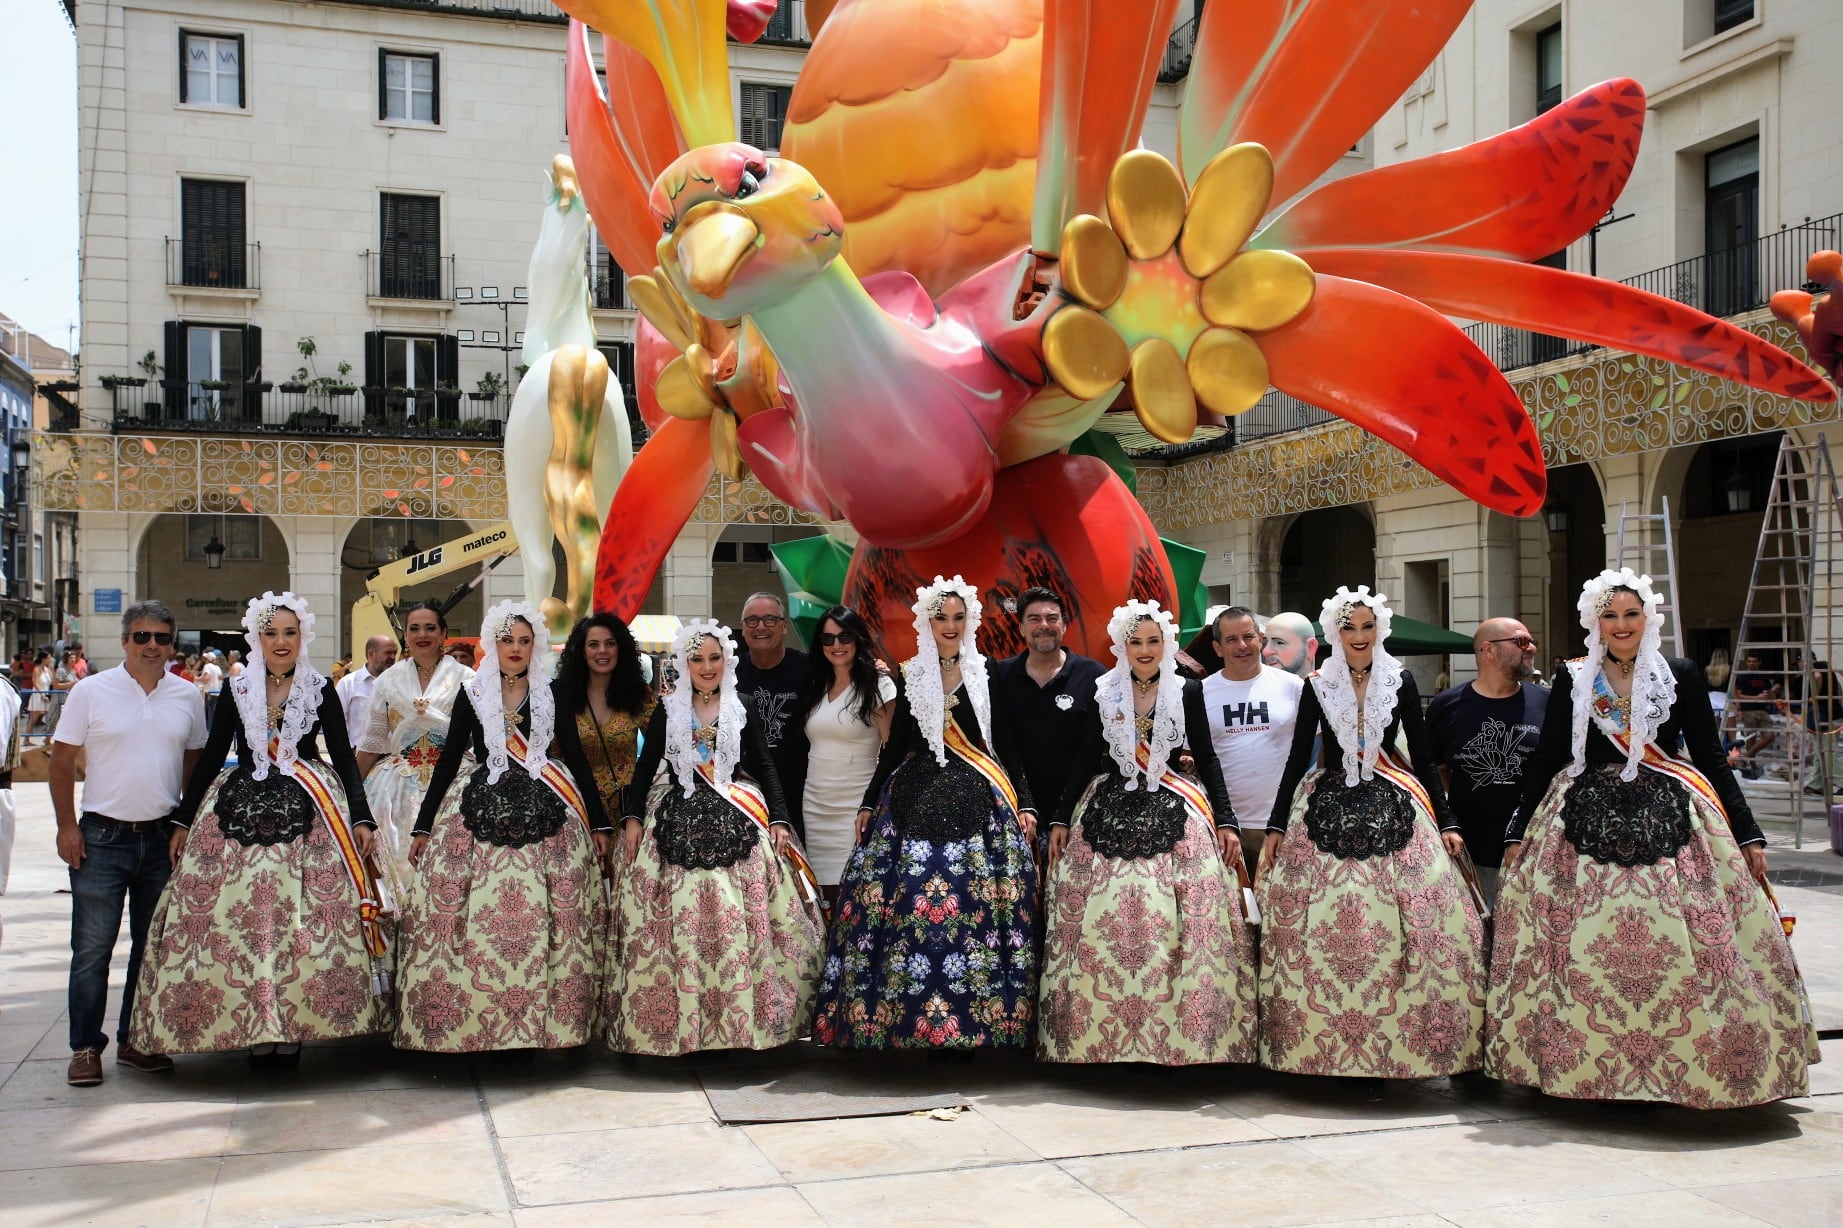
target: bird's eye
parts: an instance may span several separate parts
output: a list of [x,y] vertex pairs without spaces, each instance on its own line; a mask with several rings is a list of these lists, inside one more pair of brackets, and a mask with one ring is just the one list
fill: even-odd
[[734,198],[741,199],[754,195],[760,189],[760,181],[753,168],[745,168],[743,172],[738,186],[734,194]]
[[673,233],[676,227],[676,219],[669,218],[662,221],[662,231],[667,234]]

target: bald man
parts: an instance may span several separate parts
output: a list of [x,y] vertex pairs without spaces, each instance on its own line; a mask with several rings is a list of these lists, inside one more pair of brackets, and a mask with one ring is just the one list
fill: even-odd
[[399,644],[390,636],[381,634],[372,636],[366,643],[364,668],[351,670],[338,683],[335,688],[350,730],[362,730],[365,726],[370,702],[376,679],[386,669],[396,662]]
[[1319,644],[1315,636],[1312,622],[1305,615],[1294,612],[1282,612],[1269,619],[1265,627],[1266,640],[1262,655],[1263,663],[1286,671],[1302,679],[1314,672]]
[[1440,773],[1487,898],[1494,900],[1506,829],[1521,793],[1525,762],[1536,748],[1550,692],[1536,683],[1534,665],[1539,644],[1519,620],[1500,617],[1483,621],[1472,637],[1478,677],[1440,693],[1431,702],[1426,715],[1427,730]]

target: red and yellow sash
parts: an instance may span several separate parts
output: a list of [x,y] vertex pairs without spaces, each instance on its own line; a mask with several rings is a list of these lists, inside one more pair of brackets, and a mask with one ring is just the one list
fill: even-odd
[[[1377,773],[1406,792],[1438,825],[1438,813],[1425,786],[1394,750],[1388,750],[1379,754],[1375,765]],[[1463,851],[1455,857],[1475,908],[1481,920],[1488,921],[1492,919],[1492,910],[1485,894],[1475,866],[1468,852]]]
[[[1656,745],[1648,742],[1644,745],[1641,766],[1677,781],[1714,807],[1725,821],[1729,821],[1726,810],[1712,784],[1703,773],[1692,764],[1664,755]],[[1608,738],[1623,755],[1630,755],[1631,736],[1623,731],[1607,733]]]
[[955,720],[950,716],[945,723],[944,744],[982,775],[1000,794],[1015,814],[1018,807],[1017,792],[1001,764],[971,742]]
[[[359,853],[340,803],[320,776],[306,762],[298,762],[293,777],[310,799],[340,852],[342,860],[358,897],[361,929],[367,950],[375,961],[382,960],[388,952],[389,944],[383,923],[384,914],[376,881],[369,864]],[[277,742],[272,742],[271,755],[275,753]]]
[[[569,807],[589,834],[593,833],[585,802],[572,777],[554,760],[548,759],[540,777]],[[508,756],[523,766],[528,752],[528,743],[519,730],[508,730],[506,742]]]
[[[1206,793],[1197,783],[1172,770],[1167,763],[1158,778],[1159,786],[1168,789],[1180,798],[1189,810],[1214,831],[1213,811]],[[1226,858],[1232,864],[1242,895],[1244,920],[1250,925],[1259,925],[1261,919],[1245,864],[1238,847],[1234,854]],[[1143,739],[1136,744],[1135,764],[1142,773],[1150,766],[1150,748]]]
[[[764,795],[759,787],[748,781],[732,779],[726,787],[717,783],[712,765],[701,761],[697,766],[698,773],[711,788],[757,824],[765,835],[772,835],[772,816]],[[816,903],[820,897],[816,878],[805,855],[796,842],[790,840],[783,850],[783,855],[792,867],[803,897],[808,904]]]

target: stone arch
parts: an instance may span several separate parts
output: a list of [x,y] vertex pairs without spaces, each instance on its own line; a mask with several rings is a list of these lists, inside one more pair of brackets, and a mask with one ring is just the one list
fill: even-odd
[[1312,615],[1339,586],[1376,585],[1376,531],[1373,508],[1367,503],[1310,510],[1295,517],[1281,535],[1274,574],[1277,581],[1273,610],[1293,610]]
[[[214,510],[200,513],[170,513],[148,516],[137,534],[129,527],[134,546],[136,590],[142,597],[164,600],[177,616],[181,643],[190,651],[203,647],[246,650],[241,622],[248,599],[264,592],[290,589],[295,547],[283,521],[266,515]],[[211,568],[202,548],[214,534],[227,549],[219,568]]]

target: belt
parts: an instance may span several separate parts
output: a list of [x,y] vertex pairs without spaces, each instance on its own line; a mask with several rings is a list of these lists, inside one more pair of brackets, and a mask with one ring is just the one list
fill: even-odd
[[136,834],[160,834],[164,820],[153,820],[136,822],[117,820],[98,812],[84,811],[82,817],[88,819],[95,819],[114,823],[119,829]]

